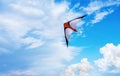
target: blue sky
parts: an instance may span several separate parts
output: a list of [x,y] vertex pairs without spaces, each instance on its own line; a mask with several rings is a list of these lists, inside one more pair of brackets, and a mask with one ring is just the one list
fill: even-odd
[[[116,76],[120,75],[120,40],[119,42],[120,36],[119,34],[120,30],[120,0],[64,0],[10,0],[1,0],[0,3],[0,59],[0,76]],[[78,23],[77,28],[78,32],[72,34],[69,40],[69,47],[67,48],[65,43],[63,26],[64,22],[68,21],[77,17],[84,15],[84,14],[88,14],[85,18]]]

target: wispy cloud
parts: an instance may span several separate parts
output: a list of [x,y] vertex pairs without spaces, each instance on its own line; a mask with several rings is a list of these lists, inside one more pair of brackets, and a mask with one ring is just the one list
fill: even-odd
[[120,0],[114,0],[102,1],[94,0],[96,1],[91,1],[90,5],[89,3],[87,7],[82,7],[84,11],[85,11],[89,14],[91,14],[97,11],[103,9],[101,8],[109,7],[115,5],[120,5]]
[[110,11],[106,11],[97,13],[95,17],[94,16],[94,20],[92,20],[92,24],[99,22],[106,16],[109,14],[110,14],[115,11],[111,10]]
[[26,37],[28,38],[24,38],[22,42],[24,44],[29,46],[26,48],[30,48],[28,49],[32,48],[30,49],[36,48],[43,45],[44,43],[44,42],[38,39],[31,37]]
[[29,70],[23,70],[25,71],[21,70],[23,71],[19,70],[12,70],[14,71],[10,71],[5,74],[4,73],[0,73],[0,76],[35,76],[38,75],[33,72]]
[[95,24],[93,23],[97,23],[104,19],[104,17],[114,12],[113,8],[110,7],[112,6],[116,6],[116,7],[120,5],[120,0],[112,0],[102,1],[94,0],[96,1],[91,1],[88,5],[87,7],[80,7],[80,9],[81,9],[89,15],[93,15],[94,19],[93,20],[92,19],[90,23]]
[[22,13],[26,15],[30,15],[29,16],[31,15],[38,16],[43,16],[44,14],[44,12],[38,8],[31,6],[27,6],[20,4],[10,4],[11,7],[15,10],[20,13]]

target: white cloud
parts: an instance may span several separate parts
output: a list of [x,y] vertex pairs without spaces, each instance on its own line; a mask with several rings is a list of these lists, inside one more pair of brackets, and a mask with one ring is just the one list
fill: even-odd
[[120,5],[120,0],[112,0],[106,1],[102,1],[94,0],[96,1],[92,1],[87,7],[82,7],[83,10],[86,11],[87,14],[92,14],[92,13],[97,11],[105,7],[109,7],[115,5]]
[[82,7],[84,11],[85,10],[88,14],[90,14],[96,11],[97,10],[99,10],[103,5],[101,1],[93,1],[95,2],[91,2],[88,6],[89,7],[84,7],[86,8]]
[[[110,7],[112,6],[116,6],[120,5],[120,0],[112,0],[102,1],[94,0],[96,1],[91,1],[88,5],[87,7],[81,7],[79,8],[83,10],[83,11],[89,15],[94,14],[92,15],[96,15],[92,17],[94,17],[93,21],[92,19],[90,23],[92,23],[93,24],[99,22],[104,19],[104,17],[114,12],[113,8]],[[108,7],[109,7],[109,8],[108,9]],[[88,24],[89,24],[89,23],[88,22]]]
[[105,72],[118,73],[120,72],[120,44],[116,46],[111,43],[109,43],[104,46],[105,47],[100,48],[100,52],[103,56],[103,58],[101,58],[95,61],[96,65],[98,66],[99,70]]
[[[27,30],[28,32],[28,26],[26,25],[26,21],[23,21],[25,20],[21,17],[17,16],[15,16],[12,14],[4,13],[6,14],[1,14],[0,17],[0,25],[2,29],[3,27],[4,31],[5,31],[11,34],[12,34],[17,37],[17,36],[21,36],[25,34],[26,32]],[[21,32],[21,30],[22,30],[22,31]]]
[[37,73],[36,75],[33,71],[27,70],[23,70],[25,71],[21,70],[23,71],[19,70],[12,70],[14,71],[10,71],[6,73],[0,73],[0,76],[37,76]]
[[44,43],[44,42],[38,39],[31,37],[26,37],[28,38],[24,38],[22,42],[24,44],[29,46],[27,48],[31,49],[39,47],[43,45]]
[[[45,73],[44,76],[50,75],[53,76],[59,75],[58,76],[60,75],[60,72],[57,72],[63,69],[62,68],[66,66],[63,64],[63,61],[67,62],[74,58],[75,55],[76,57],[77,52],[80,52],[81,51],[81,47],[80,49],[75,49],[77,48],[71,47],[67,48],[67,47],[62,44],[64,43],[62,43],[58,41],[59,42],[54,43],[54,41],[51,45],[51,43],[47,43],[49,44],[45,46],[47,47],[42,47],[44,48],[40,50],[46,51],[45,50],[48,52],[46,53],[41,55],[37,55],[33,60],[33,64],[31,65],[34,66],[30,68],[33,69],[40,74],[42,74],[46,72],[47,71],[46,75]],[[38,58],[40,58],[39,60],[35,60]],[[42,67],[37,67],[40,66]]]
[[63,15],[66,10],[67,8],[68,10],[68,7],[66,3],[64,3],[62,4],[56,5],[52,5],[52,9],[51,7],[52,10],[51,11],[52,15],[56,17],[56,16],[60,16],[62,13]]
[[95,75],[100,76],[102,76],[107,73],[110,74],[119,74],[120,72],[120,44],[116,46],[111,43],[109,43],[104,46],[105,47],[100,48],[100,52],[103,56],[103,58],[98,58],[97,61],[96,59],[92,65],[91,66],[90,62],[87,61],[87,58],[83,58],[80,63],[72,64],[67,67],[62,74],[62,76],[97,76]]
[[91,76],[89,74],[92,68],[92,67],[88,61],[87,62],[87,58],[83,58],[80,63],[69,65],[71,66],[68,66],[64,73],[63,72],[62,76]]
[[96,17],[95,15],[94,20],[92,20],[92,24],[99,22],[106,16],[109,14],[110,14],[114,11],[112,10],[108,11],[107,11],[96,13]]
[[11,7],[19,12],[20,12],[26,15],[30,15],[39,16],[43,16],[44,14],[44,12],[38,8],[30,6],[26,6],[21,4],[10,4]]
[[[31,2],[28,0],[22,0],[18,1],[11,1],[7,3],[9,7],[9,10],[4,11],[5,13],[4,14],[0,13],[0,25],[2,29],[0,29],[1,30],[5,30],[6,32],[6,36],[2,35],[5,33],[1,34],[1,35],[3,39],[8,40],[9,45],[8,43],[6,46],[8,46],[12,44],[13,47],[10,48],[17,48],[18,51],[22,52],[26,51],[27,54],[31,53],[33,55],[25,55],[25,58],[27,58],[30,66],[29,65],[28,69],[32,69],[35,73],[39,73],[39,75],[46,76],[58,76],[60,72],[60,71],[65,65],[63,62],[69,61],[74,58],[77,53],[81,51],[81,48],[70,47],[69,45],[69,48],[66,47],[65,42],[63,43],[64,36],[63,23],[68,20],[66,17],[69,12],[68,3],[66,2],[56,4],[53,0],[48,0],[50,1],[44,0],[30,0],[33,2]],[[73,17],[78,15],[78,13],[74,13],[71,9],[71,13],[74,14],[68,18],[70,19],[73,18]],[[24,58],[23,54],[20,58]],[[41,14],[42,11],[45,14]],[[10,13],[6,13],[6,12],[8,12]],[[39,16],[37,17],[34,16]],[[30,50],[28,51],[25,50]]]

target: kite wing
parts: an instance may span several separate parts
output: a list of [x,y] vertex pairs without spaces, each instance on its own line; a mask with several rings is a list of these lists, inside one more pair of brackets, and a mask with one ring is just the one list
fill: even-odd
[[87,15],[84,15],[84,16],[76,18],[72,20],[65,23],[64,24],[64,31],[66,43],[66,44],[68,48],[68,40],[70,36],[73,32],[77,32],[76,27],[77,23],[83,18]]

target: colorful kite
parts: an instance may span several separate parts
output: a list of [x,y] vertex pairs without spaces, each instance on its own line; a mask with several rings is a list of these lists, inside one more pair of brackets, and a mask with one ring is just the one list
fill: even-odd
[[73,32],[77,32],[76,28],[75,28],[77,24],[80,20],[86,16],[85,14],[84,16],[76,18],[72,20],[65,23],[64,24],[64,31],[66,43],[66,44],[68,48],[68,41],[69,37]]

